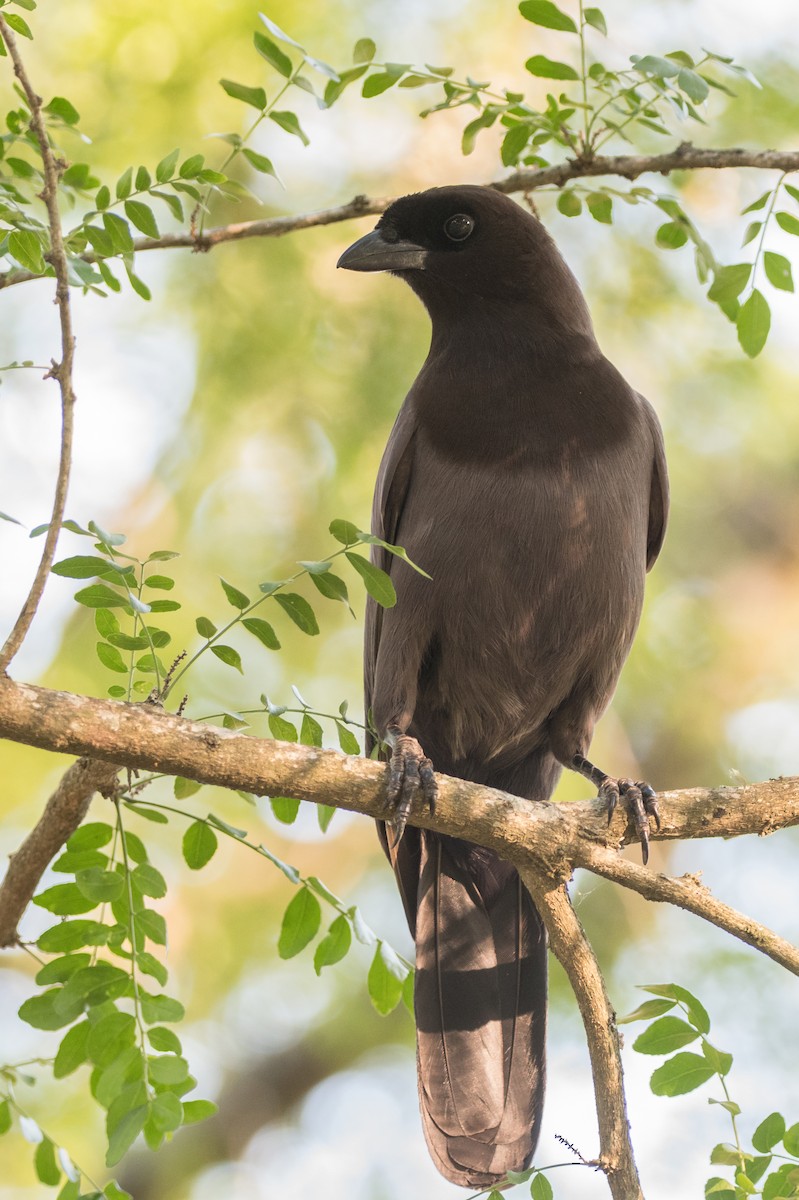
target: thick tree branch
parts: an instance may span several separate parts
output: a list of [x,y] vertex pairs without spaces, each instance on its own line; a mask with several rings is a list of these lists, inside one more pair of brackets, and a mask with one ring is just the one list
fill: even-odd
[[[702,149],[684,143],[672,151],[658,155],[624,155],[571,159],[561,164],[540,168],[519,170],[486,185],[504,193],[529,192],[547,187],[559,187],[576,179],[612,176],[633,180],[644,174],[668,175],[675,171],[749,168],[768,171],[791,172],[799,170],[799,151],[747,150],[738,148]],[[158,238],[141,237],[134,239],[134,249],[138,252],[162,249],[188,248],[197,251],[206,251],[222,243],[257,237],[278,237],[301,230],[350,220],[361,216],[381,214],[393,202],[393,198],[375,198],[359,195],[346,204],[311,213],[261,219],[222,226],[199,233],[189,231],[166,234]],[[39,278],[30,271],[16,270],[0,274],[0,289]],[[96,262],[99,255],[89,250],[79,256],[86,262]]]
[[569,898],[565,883],[546,878],[528,867],[520,867],[521,875],[547,928],[551,949],[566,971],[577,1001],[584,1024],[591,1063],[600,1139],[599,1167],[605,1172],[613,1200],[643,1200],[629,1133],[619,1039],[614,1012],[607,994],[599,965]]
[[[108,763],[176,775],[229,788],[323,802],[374,817],[384,815],[385,781],[383,765],[331,751],[260,739],[176,717],[150,705],[134,705],[64,693],[0,678],[0,737],[52,751],[71,753]],[[628,872],[615,853],[624,842],[636,840],[634,830],[619,810],[608,828],[604,803],[596,800],[565,804],[529,801],[461,780],[439,775],[439,796],[435,815],[421,813],[412,817],[413,823],[490,846],[507,859],[565,879],[575,867],[585,867],[632,887],[631,879],[659,880],[640,868]],[[653,841],[763,834],[799,823],[799,777],[734,788],[698,789],[660,793],[661,830],[650,833]],[[794,971],[797,962],[782,940],[719,903],[702,890],[678,882],[670,895],[664,883],[657,898],[677,903],[736,934]],[[32,896],[39,878],[29,877],[29,892]]]
[[38,608],[54,558],[65,510],[72,456],[75,398],[72,379],[74,348],[70,304],[67,258],[63,240],[58,201],[59,168],[51,148],[42,111],[41,99],[33,89],[18,51],[16,40],[4,17],[0,13],[0,34],[7,47],[17,77],[24,91],[31,114],[30,124],[39,145],[44,178],[43,198],[47,211],[51,245],[48,257],[56,276],[56,302],[58,306],[61,332],[61,362],[52,366],[49,376],[57,379],[60,388],[62,413],[60,459],[50,522],[41,557],[29,594],[13,628],[0,651],[0,675],[4,674],[22,644]]

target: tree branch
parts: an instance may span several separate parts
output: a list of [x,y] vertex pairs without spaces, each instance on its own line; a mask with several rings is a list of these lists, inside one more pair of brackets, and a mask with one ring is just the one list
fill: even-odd
[[586,855],[586,860],[582,865],[593,872],[637,892],[650,901],[667,902],[691,912],[757,949],[793,973],[799,976],[799,949],[768,929],[714,897],[696,875],[687,875],[677,878],[650,871],[599,846],[592,846]]
[[584,1025],[591,1063],[600,1139],[600,1155],[598,1164],[605,1174],[614,1200],[643,1200],[629,1133],[619,1039],[614,1012],[607,994],[599,965],[569,898],[565,883],[546,878],[528,867],[520,867],[521,876],[547,928],[550,947],[566,972],[576,997]]
[[[684,144],[672,151],[658,155],[624,155],[569,159],[563,163],[541,168],[519,170],[486,185],[504,193],[529,192],[546,187],[560,187],[575,179],[613,176],[633,180],[644,174],[669,175],[673,171],[747,168],[788,172],[799,171],[799,152],[769,150],[754,151],[737,148],[703,149]],[[368,215],[379,215],[392,203],[394,198],[375,198],[359,195],[346,204],[311,213],[262,219],[216,227],[201,234],[189,231],[166,234],[158,238],[140,237],[133,240],[135,252],[163,249],[187,248],[196,251],[207,251],[220,244],[255,237],[278,237],[301,230],[345,221]],[[21,269],[0,274],[0,289],[39,278],[35,274]],[[86,251],[79,257],[86,262],[96,262],[99,256],[93,251]]]
[[[256,738],[178,717],[154,707],[79,696],[0,678],[0,736],[47,750],[85,756],[112,764],[182,776],[201,782],[263,795],[284,795],[302,800],[319,801],[376,818],[385,816],[385,772],[382,764],[332,751]],[[608,827],[605,804],[598,800],[561,804],[546,802],[533,803],[483,786],[441,775],[435,815],[422,811],[411,816],[414,824],[492,847],[504,858],[547,874],[567,878],[575,867],[585,867],[632,887],[631,879],[662,880],[617,858],[616,852],[623,843],[636,841],[634,828],[619,809]],[[698,789],[660,793],[661,829],[650,833],[652,841],[761,834],[799,824],[799,777],[734,788]],[[705,891],[678,882],[670,895],[664,883],[657,898],[678,903],[739,936],[794,971],[797,961],[780,938],[715,901]],[[39,881],[34,872],[27,880],[31,897]],[[79,816],[65,836],[78,826]]]
[[17,940],[17,927],[39,881],[50,862],[85,818],[93,795],[98,791],[105,796],[113,794],[119,767],[109,763],[81,758],[68,769],[47,804],[41,817],[18,851],[11,856],[7,873],[0,886],[0,948],[14,945]]
[[70,306],[67,258],[63,240],[58,201],[59,166],[56,162],[49,140],[42,111],[41,99],[33,89],[18,51],[16,40],[4,17],[0,13],[0,34],[7,47],[17,77],[24,91],[31,113],[30,124],[39,145],[44,177],[43,199],[47,210],[51,247],[47,256],[54,270],[56,279],[56,302],[58,306],[61,332],[61,362],[53,365],[48,375],[59,380],[62,412],[60,458],[51,518],[39,564],[28,596],[17,619],[0,652],[0,675],[4,675],[23,642],[38,608],[54,558],[65,510],[72,456],[75,399],[72,380],[74,345]]

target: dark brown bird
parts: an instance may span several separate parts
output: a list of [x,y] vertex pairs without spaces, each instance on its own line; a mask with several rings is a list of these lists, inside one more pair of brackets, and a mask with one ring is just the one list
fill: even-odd
[[646,857],[649,814],[658,816],[650,786],[609,777],[586,759],[595,724],[611,697],[640,619],[645,573],[660,551],[667,514],[667,479],[660,426],[651,407],[601,354],[580,288],[541,223],[502,194],[482,187],[456,185],[405,197],[390,205],[375,229],[347,250],[338,265],[359,271],[389,271],[406,279],[433,319],[430,352],[397,417],[380,467],[373,510],[373,533],[400,546],[433,576],[427,581],[377,547],[373,559],[392,576],[399,600],[388,611],[367,605],[364,690],[376,727],[392,747],[389,775],[393,836],[378,827],[397,879],[417,953],[415,998],[420,1106],[428,1145],[441,1174],[462,1186],[486,1188],[529,1165],[536,1144],[543,1106],[546,1005],[546,940],[541,922],[513,867],[471,843],[403,826],[418,794],[435,800],[434,769],[539,801],[549,798],[564,765],[594,781],[611,812],[620,795],[631,810]]

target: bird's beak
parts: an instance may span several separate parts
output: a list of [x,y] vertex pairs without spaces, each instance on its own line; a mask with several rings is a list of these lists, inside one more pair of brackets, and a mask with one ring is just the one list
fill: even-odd
[[424,248],[409,241],[388,242],[384,239],[380,230],[374,230],[358,240],[344,252],[338,260],[337,267],[357,271],[399,271],[413,269],[425,269],[428,252]]

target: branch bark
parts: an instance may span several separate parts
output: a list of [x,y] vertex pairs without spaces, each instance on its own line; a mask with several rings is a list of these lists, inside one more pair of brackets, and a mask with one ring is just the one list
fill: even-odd
[[[563,163],[541,168],[519,170],[486,185],[506,194],[531,192],[546,187],[561,187],[566,183],[577,179],[610,176],[633,180],[645,174],[668,175],[676,171],[735,169],[747,168],[770,171],[791,172],[799,170],[799,152],[771,150],[755,151],[737,148],[701,149],[684,143],[672,151],[658,155],[623,155],[570,159]],[[260,219],[216,227],[200,234],[189,231],[166,234],[158,238],[141,237],[133,239],[134,251],[141,252],[163,249],[190,249],[196,251],[207,251],[220,244],[255,237],[278,237],[302,230],[350,220],[363,216],[382,214],[395,198],[375,198],[359,195],[346,204],[311,213]],[[0,274],[0,289],[40,278],[29,271],[18,270]],[[99,256],[94,251],[87,251],[80,256],[86,262],[96,262]]]
[[614,1013],[597,960],[569,898],[565,883],[544,877],[528,867],[521,867],[521,876],[547,928],[550,947],[566,972],[575,995],[584,1025],[591,1063],[600,1139],[599,1167],[605,1174],[614,1200],[643,1200],[629,1132],[619,1040]]
[[16,75],[25,94],[31,114],[30,124],[39,145],[44,177],[43,199],[47,210],[51,246],[48,257],[56,276],[56,302],[58,307],[61,332],[61,361],[50,369],[48,375],[58,380],[61,396],[61,427],[60,458],[50,522],[41,558],[28,596],[12,629],[0,651],[0,675],[4,674],[22,644],[37,611],[53,562],[65,510],[72,456],[75,398],[72,379],[74,348],[70,303],[67,255],[64,246],[58,201],[59,168],[50,145],[42,110],[41,100],[33,88],[17,48],[16,39],[4,17],[0,13],[0,34],[7,47]]
[[[0,736],[51,751],[71,753],[114,765],[170,774],[262,795],[284,795],[302,800],[319,801],[376,818],[385,816],[385,776],[382,764],[332,751],[262,739],[184,719],[154,707],[79,696],[0,678]],[[636,841],[634,828],[619,810],[608,827],[604,803],[598,800],[564,804],[548,802],[534,803],[462,780],[440,776],[436,812],[412,814],[412,823],[490,846],[508,860],[557,878],[567,878],[575,867],[584,867],[629,886],[659,890],[656,898],[679,904],[735,934],[799,974],[796,951],[777,936],[711,898],[705,890],[656,876],[620,859],[616,852],[624,843]],[[734,788],[698,789],[660,793],[661,829],[650,834],[653,841],[761,834],[799,824],[799,777]],[[33,871],[27,880],[31,896],[39,879]]]

